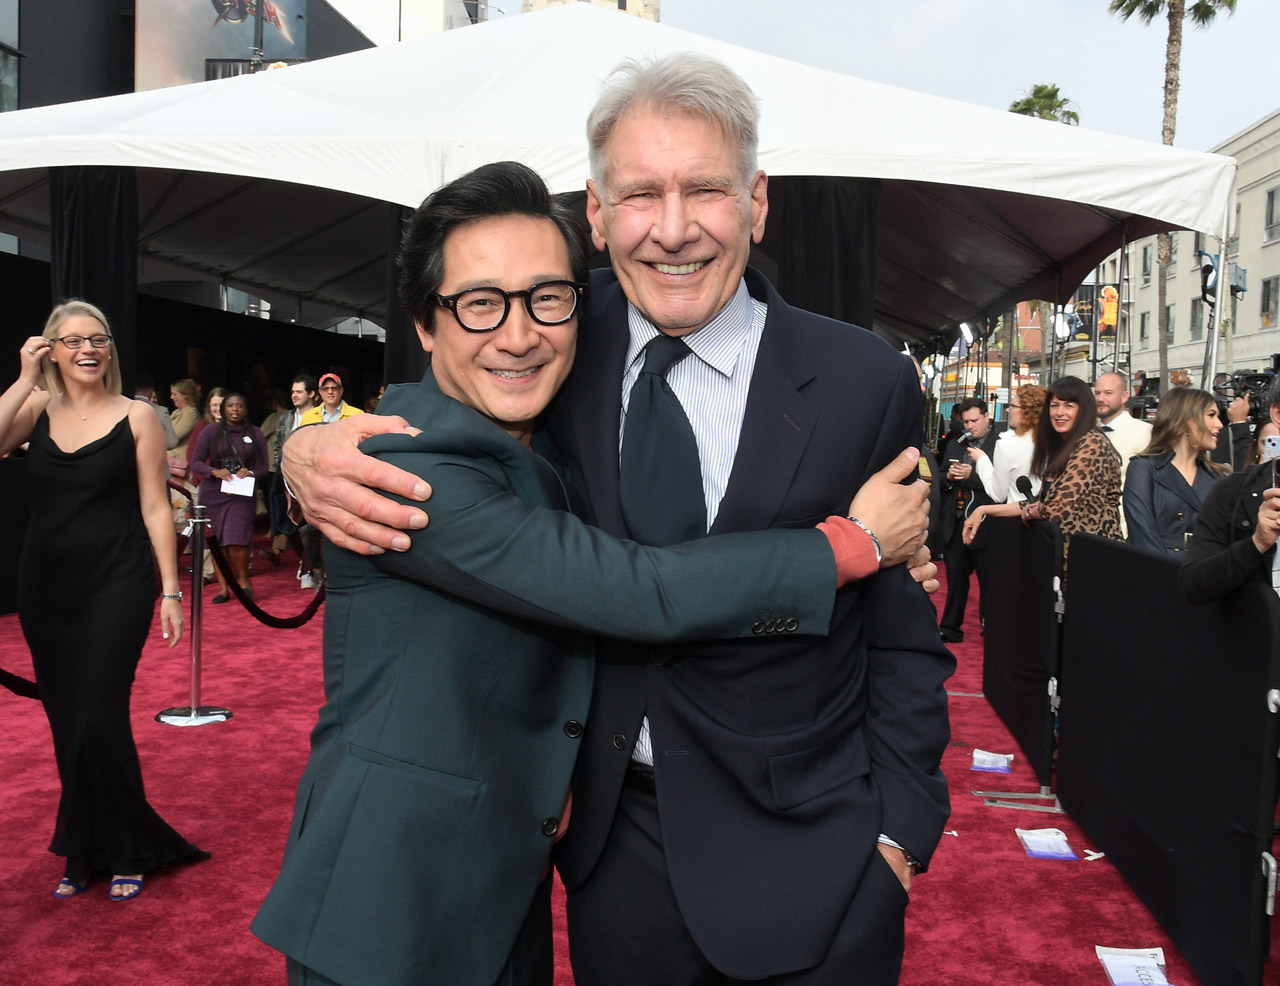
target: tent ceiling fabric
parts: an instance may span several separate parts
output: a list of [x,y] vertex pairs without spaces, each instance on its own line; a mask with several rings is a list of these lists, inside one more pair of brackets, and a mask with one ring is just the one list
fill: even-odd
[[1219,232],[1232,195],[1234,160],[1101,134],[903,90],[807,66],[584,4],[570,4],[386,47],[374,48],[256,75],[0,114],[0,229],[37,239],[49,224],[43,169],[64,164],[138,167],[143,281],[195,276],[232,283],[291,309],[301,297],[302,312],[382,314],[389,203],[413,206],[438,185],[487,161],[516,158],[536,168],[557,193],[582,189],[587,173],[584,121],[602,80],[620,59],[698,49],[737,69],[761,99],[760,166],[772,176],[825,175],[883,179],[876,329],[893,336],[949,335],[957,323],[1029,298],[1058,298],[1121,240],[1172,227]]

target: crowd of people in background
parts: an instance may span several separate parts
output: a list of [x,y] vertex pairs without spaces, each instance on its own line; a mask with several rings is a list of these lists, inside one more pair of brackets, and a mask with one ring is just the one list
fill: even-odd
[[[1072,534],[1083,532],[1123,541],[1146,551],[1184,561],[1197,560],[1183,580],[1191,599],[1213,598],[1206,586],[1237,585],[1253,576],[1273,582],[1270,562],[1260,567],[1245,545],[1251,541],[1255,553],[1268,554],[1275,541],[1268,524],[1273,504],[1264,492],[1277,485],[1270,466],[1258,468],[1259,462],[1280,452],[1280,438],[1269,452],[1265,437],[1280,434],[1280,385],[1274,384],[1260,402],[1269,415],[1251,426],[1248,394],[1226,401],[1196,387],[1174,387],[1160,402],[1152,421],[1131,413],[1129,380],[1114,370],[1100,374],[1091,386],[1075,376],[1063,376],[1043,388],[1031,384],[1013,390],[1004,427],[991,423],[986,402],[974,397],[953,405],[951,430],[939,443],[943,515],[933,554],[945,560],[949,578],[963,580],[959,587],[950,584],[939,632],[945,641],[960,641],[969,571],[976,571],[981,582],[986,561],[982,524],[990,516],[1021,516],[1025,522],[1052,520],[1062,529],[1066,558]],[[1219,485],[1207,528],[1199,527],[1201,539],[1193,553],[1199,521]],[[1234,505],[1225,501],[1242,493],[1245,500]],[[954,547],[955,540],[964,545],[964,556]]]
[[[200,381],[189,377],[172,381],[167,388],[172,410],[166,412],[153,377],[143,370],[135,373],[135,398],[154,409],[164,436],[169,479],[185,488],[183,493],[170,496],[175,526],[180,533],[189,533],[194,503],[204,503],[211,530],[231,562],[236,582],[249,600],[253,598],[251,539],[256,522],[266,516],[272,541],[258,556],[277,567],[283,562],[286,550],[293,551],[298,563],[297,578],[301,589],[318,590],[324,581],[321,537],[312,525],[295,523],[288,515],[285,487],[279,469],[281,447],[292,431],[305,424],[326,423],[375,410],[385,387],[365,401],[363,410],[345,402],[343,381],[337,372],[325,372],[320,379],[304,371],[293,378],[287,399],[280,390],[269,390],[260,399],[268,412],[257,427],[251,422],[248,396],[214,385],[206,393]],[[204,585],[219,583],[213,603],[226,603],[232,596],[231,584],[207,554],[202,572]],[[229,492],[226,483],[236,480],[240,492]]]

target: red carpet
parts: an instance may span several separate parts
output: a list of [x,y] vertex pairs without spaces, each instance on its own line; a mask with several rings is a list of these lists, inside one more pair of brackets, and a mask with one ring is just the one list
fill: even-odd
[[[228,706],[236,715],[227,723],[185,728],[157,724],[152,717],[163,708],[188,704],[188,649],[166,650],[154,633],[134,689],[133,722],[151,802],[181,833],[214,855],[210,862],[158,872],[136,901],[109,903],[104,881],[77,898],[56,901],[50,894],[61,874],[60,861],[46,851],[57,801],[57,782],[46,722],[38,703],[0,691],[0,709],[6,740],[0,755],[5,797],[0,817],[0,941],[4,942],[0,982],[36,986],[121,982],[158,986],[284,984],[283,960],[251,935],[247,927],[278,866],[309,733],[321,697],[320,618],[293,632],[268,630],[253,622],[237,604],[210,606],[216,587],[205,589],[204,703]],[[1107,983],[1093,946],[1164,947],[1170,982],[1182,986],[1199,984],[1164,934],[1106,859],[1084,862],[1084,850],[1095,848],[1068,817],[984,807],[971,789],[1037,790],[1036,781],[984,699],[957,695],[951,699],[953,743],[943,762],[952,784],[953,815],[929,873],[916,882],[908,915],[903,986],[1069,986]],[[258,602],[273,615],[292,615],[302,609],[311,594],[298,589],[288,562],[277,570],[258,559],[255,580]],[[1028,859],[1013,830],[1054,826],[1064,830],[1081,862]],[[953,694],[981,691],[981,638],[972,619],[956,652],[960,670],[948,685]],[[0,617],[0,666],[30,676],[30,666],[15,615]],[[1011,776],[969,771],[972,747],[1018,754]],[[561,963],[556,986],[573,983],[566,962]],[[1280,985],[1274,960],[1263,982]],[[976,585],[969,611],[976,614]]]

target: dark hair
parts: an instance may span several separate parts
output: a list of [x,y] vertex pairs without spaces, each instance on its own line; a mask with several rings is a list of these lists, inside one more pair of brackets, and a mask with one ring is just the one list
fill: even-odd
[[988,410],[988,406],[985,401],[980,398],[969,398],[960,402],[958,406],[961,414],[970,410],[976,409],[982,414],[987,414]]
[[[214,461],[215,450],[220,446],[229,452],[228,461],[234,459],[238,467],[243,466],[243,460],[235,443],[230,440],[226,419],[225,411],[215,426],[216,430],[210,442],[208,454],[210,464],[216,465]],[[246,415],[244,422],[246,444],[253,445],[253,438],[247,427],[251,424],[247,415],[248,402],[244,395],[238,392],[227,392],[223,399],[223,407],[234,398],[238,398],[246,407]]]
[[155,391],[156,387],[155,380],[150,374],[141,370],[139,370],[134,373],[135,379],[134,391],[137,393],[147,390]]
[[[1091,388],[1085,381],[1073,376],[1066,376],[1050,382],[1044,400],[1044,408],[1036,433],[1031,468],[1031,472],[1046,481],[1055,479],[1061,474],[1070,456],[1084,436],[1095,427],[1097,419],[1097,405]],[[1065,436],[1061,436],[1053,429],[1049,404],[1054,400],[1078,404],[1079,408],[1073,429]]]
[[1178,443],[1184,436],[1190,440],[1192,452],[1213,474],[1223,475],[1230,471],[1224,465],[1210,460],[1207,449],[1199,447],[1198,440],[1205,429],[1204,419],[1209,410],[1217,405],[1213,395],[1203,390],[1187,387],[1174,387],[1161,401],[1154,420],[1149,445],[1136,455],[1159,456],[1175,450]]
[[435,297],[444,277],[444,242],[455,226],[503,216],[519,215],[550,219],[566,242],[573,280],[587,280],[585,233],[581,219],[565,205],[553,198],[541,176],[523,164],[507,161],[482,166],[433,191],[415,211],[402,240],[398,262],[400,272],[399,295],[402,306],[411,319],[429,333],[434,328]]
[[300,373],[293,378],[291,383],[299,383],[303,384],[305,392],[312,395],[318,395],[318,384],[315,377],[306,373]]

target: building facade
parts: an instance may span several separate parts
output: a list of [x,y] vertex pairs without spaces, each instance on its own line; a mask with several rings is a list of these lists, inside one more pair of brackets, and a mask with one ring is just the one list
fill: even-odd
[[[1280,109],[1211,150],[1234,157],[1238,161],[1237,198],[1234,230],[1226,246],[1226,265],[1221,260],[1222,249],[1216,237],[1188,231],[1172,233],[1172,248],[1166,283],[1168,319],[1168,366],[1171,376],[1183,370],[1189,371],[1192,385],[1199,386],[1206,355],[1208,305],[1201,297],[1201,267],[1206,261],[1205,253],[1215,255],[1221,276],[1218,294],[1224,330],[1218,341],[1217,371],[1265,370],[1272,366],[1272,355],[1280,352],[1280,180]],[[1133,242],[1126,249],[1121,338],[1121,369],[1128,349],[1129,369],[1154,381],[1158,374],[1156,236]],[[1104,279],[1116,284],[1118,257],[1114,256],[1104,264]],[[1233,264],[1242,292],[1230,291]],[[1167,391],[1170,382],[1162,381],[1161,391]]]

